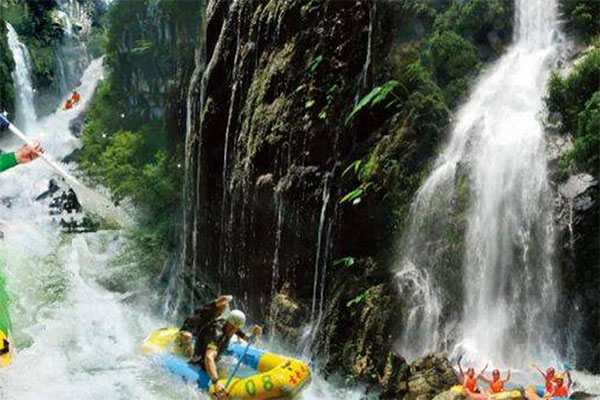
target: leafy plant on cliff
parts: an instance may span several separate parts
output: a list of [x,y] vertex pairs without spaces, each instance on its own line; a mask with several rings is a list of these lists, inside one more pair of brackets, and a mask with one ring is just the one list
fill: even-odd
[[374,107],[381,103],[385,103],[386,108],[393,106],[395,101],[401,99],[396,95],[394,94],[394,90],[403,85],[399,82],[394,80],[390,80],[382,85],[374,88],[357,103],[345,120],[345,124],[348,125],[357,114],[367,106]]
[[568,30],[576,33],[585,41],[589,40],[594,35],[600,32],[600,6],[596,1],[582,0],[560,0],[559,5],[562,13],[566,18]]
[[560,115],[562,120],[561,129],[562,133],[571,133],[574,137],[574,148],[561,159],[561,166],[566,170],[573,162],[579,170],[587,171],[594,174],[598,174],[598,165],[599,159],[598,155],[600,128],[600,77],[600,37],[596,37],[594,44],[595,48],[587,53],[579,60],[571,73],[564,78],[557,74],[552,75],[549,82],[548,95],[546,100],[549,110]]

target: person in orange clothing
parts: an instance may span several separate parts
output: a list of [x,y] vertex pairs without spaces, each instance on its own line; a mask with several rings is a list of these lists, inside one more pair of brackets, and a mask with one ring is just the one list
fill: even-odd
[[545,381],[545,386],[539,385],[536,386],[536,393],[539,397],[543,397],[545,394],[549,393],[553,390],[554,386],[555,378],[555,369],[552,367],[547,368],[546,372],[542,371],[537,365],[533,364],[532,365],[543,377]]
[[504,391],[504,384],[510,380],[511,372],[509,368],[506,379],[501,379],[500,372],[498,369],[494,369],[492,373],[492,379],[487,379],[482,373],[480,376],[481,379],[490,385],[489,389],[488,394],[493,394],[500,393]]
[[67,110],[74,108],[73,107],[73,103],[71,99],[69,98],[66,102],[64,108],[62,109]]
[[73,90],[71,98],[72,103],[75,104],[79,102],[81,98],[80,94],[75,90]]
[[458,365],[460,377],[463,383],[462,385],[465,396],[469,398],[478,400],[481,399],[485,399],[486,397],[477,386],[477,376],[482,376],[487,368],[487,364],[480,373],[476,375],[473,367],[468,367],[466,374],[464,373],[461,364],[462,355],[458,360]]

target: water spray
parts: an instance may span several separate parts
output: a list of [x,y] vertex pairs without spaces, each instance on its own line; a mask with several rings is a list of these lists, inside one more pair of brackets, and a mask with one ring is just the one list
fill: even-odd
[[[115,206],[111,201],[86,186],[73,176],[44,153],[37,153],[39,157],[49,166],[65,179],[66,183],[74,190],[79,200],[85,208],[105,218],[108,222],[116,224],[121,227],[125,227],[130,226],[133,222],[130,216],[120,209]],[[31,141],[13,124],[4,116],[0,112],[0,128],[3,129],[7,128],[16,136],[26,144],[32,146]]]

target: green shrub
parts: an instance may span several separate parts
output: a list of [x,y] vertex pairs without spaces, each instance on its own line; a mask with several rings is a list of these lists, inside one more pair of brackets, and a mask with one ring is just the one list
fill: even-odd
[[577,34],[586,42],[593,36],[600,33],[600,4],[594,0],[560,0],[559,4],[561,12],[566,18],[567,23],[566,25],[568,30]]
[[567,155],[567,159],[575,161],[577,167],[581,170],[585,170],[597,175],[600,161],[599,155],[600,149],[600,91],[598,89],[586,104],[584,109],[578,115],[578,121],[573,150]]
[[432,67],[436,74],[442,84],[446,84],[455,79],[463,77],[474,71],[479,63],[479,58],[476,50],[474,46],[453,31],[444,31],[433,36],[430,42],[430,54]]
[[596,49],[592,51],[576,66],[571,74],[565,78],[562,78],[556,74],[552,75],[549,82],[547,103],[550,111],[555,112],[559,112],[563,118],[563,130],[566,132],[573,132],[576,128],[578,115],[592,95],[600,86],[600,49]]

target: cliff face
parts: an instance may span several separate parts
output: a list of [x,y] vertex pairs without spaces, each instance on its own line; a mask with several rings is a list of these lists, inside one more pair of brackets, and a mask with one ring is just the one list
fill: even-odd
[[108,18],[110,25],[107,34],[107,64],[111,71],[111,79],[117,87],[113,89],[123,96],[130,112],[142,121],[165,121],[167,131],[171,134],[173,143],[182,142],[185,129],[185,120],[187,87],[194,63],[194,47],[202,45],[202,24],[203,2],[198,0],[189,0],[176,2],[143,0],[132,2],[120,2],[110,7]]
[[271,331],[300,344],[300,350],[316,353],[327,368],[342,368],[346,373],[388,387],[392,397],[408,393],[407,376],[399,377],[390,372],[401,360],[393,352],[394,335],[402,305],[397,297],[388,261],[413,195],[449,123],[450,109],[466,92],[469,79],[510,40],[512,2],[471,0],[463,9],[461,3],[421,7],[418,2],[402,4],[364,1],[236,1],[212,0],[206,8],[206,48],[197,48],[196,67],[192,75],[188,103],[189,118],[186,154],[186,199],[183,259],[186,291],[198,295],[206,292],[208,282],[216,282],[207,292],[234,293],[254,319],[266,319]]
[[366,62],[369,36],[369,2],[293,2],[211,1],[207,11],[207,62],[204,76],[196,81],[191,89],[193,109],[187,146],[189,199],[186,220],[185,255],[187,264],[214,275],[223,291],[239,293],[255,316],[265,313],[271,295],[286,281],[296,298],[309,299],[313,297],[313,281],[321,288],[325,265],[337,251],[335,222],[339,217],[337,178],[354,140],[353,134],[343,128],[344,113],[351,105]]

